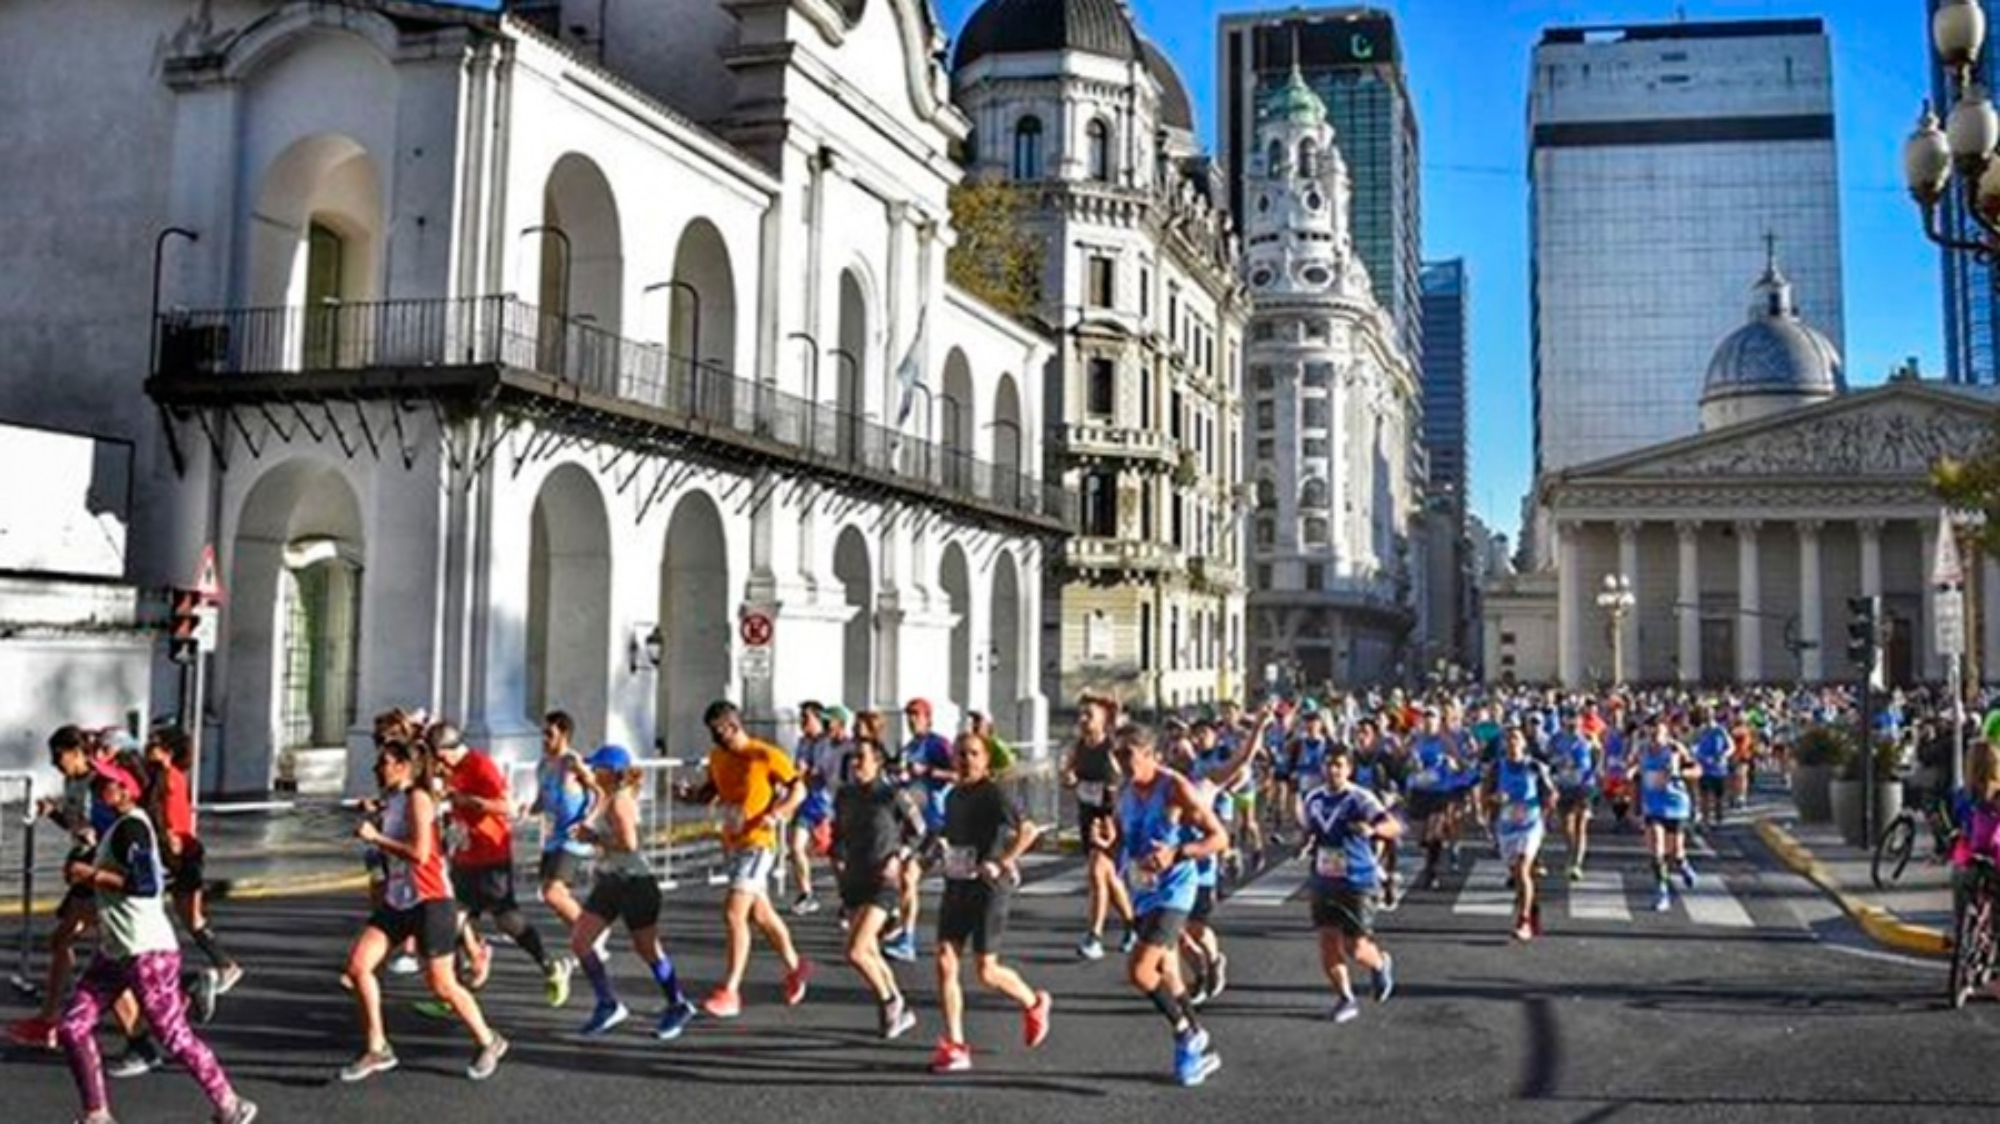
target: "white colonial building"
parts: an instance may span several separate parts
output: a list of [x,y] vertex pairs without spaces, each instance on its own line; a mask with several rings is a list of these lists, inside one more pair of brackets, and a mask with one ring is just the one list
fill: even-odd
[[1265,674],[1306,683],[1374,684],[1403,678],[1416,612],[1416,523],[1423,480],[1415,450],[1421,383],[1354,247],[1350,222],[1352,184],[1324,104],[1294,68],[1290,81],[1264,95],[1245,193],[1246,274],[1255,302],[1249,348],[1252,460],[1256,502],[1252,544],[1251,663]]
[[[366,776],[367,715],[396,703],[452,715],[503,756],[532,753],[543,708],[570,709],[587,739],[697,752],[702,707],[726,695],[769,723],[806,697],[895,710],[909,696],[992,711],[1014,740],[1042,742],[1041,576],[1059,554],[1066,497],[1040,483],[1045,345],[945,282],[950,190],[970,123],[949,101],[940,30],[926,0],[575,0],[495,14],[389,0],[112,0],[107,3],[0,5],[0,62],[8,70],[10,159],[0,170],[0,209],[20,234],[0,255],[0,415],[116,436],[136,447],[130,579],[151,586],[185,582],[205,541],[218,548],[227,598],[211,668],[209,788],[268,789],[290,754],[346,747],[350,786]],[[157,259],[164,313],[150,329],[149,271]],[[981,424],[937,425],[944,396]]]
[[1236,274],[1237,245],[1221,202],[1223,185],[1196,142],[1190,101],[1169,60],[1140,34],[1122,0],[987,0],[971,17],[955,48],[954,98],[975,125],[969,163],[973,174],[1011,180],[1031,195],[1030,224],[1047,246],[1040,315],[1057,334],[1057,353],[1047,382],[1052,442],[1049,474],[1078,498],[1080,523],[1048,591],[1047,638],[1056,690],[1066,702],[1085,689],[1107,691],[1141,708],[1176,706],[1234,696],[1243,691],[1243,629],[1241,348],[1249,304]]

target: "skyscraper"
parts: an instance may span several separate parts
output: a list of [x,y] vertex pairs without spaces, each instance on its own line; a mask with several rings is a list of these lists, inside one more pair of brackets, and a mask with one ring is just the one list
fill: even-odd
[[1391,14],[1375,7],[1339,6],[1226,15],[1220,22],[1220,139],[1229,179],[1231,206],[1240,226],[1247,226],[1245,179],[1252,171],[1259,99],[1286,84],[1295,59],[1306,82],[1323,101],[1353,182],[1353,241],[1371,277],[1378,300],[1396,322],[1404,352],[1413,359],[1421,355],[1419,137],[1414,107],[1405,81],[1399,41]]
[[1432,653],[1463,663],[1470,662],[1470,628],[1477,615],[1473,611],[1467,515],[1469,462],[1467,422],[1468,366],[1468,278],[1464,258],[1425,263],[1421,276],[1424,352],[1422,358],[1422,444],[1428,468],[1426,495],[1429,583],[1427,637]]
[[[1995,271],[1980,255],[1941,249],[1947,377],[1950,382],[1974,384],[2000,384],[2000,352],[1996,352],[1996,322],[2000,322],[2000,291],[1995,288]],[[1969,215],[1958,179],[1954,179],[1943,208],[1943,230],[1959,240],[1974,241],[1983,239],[1985,233]],[[1933,100],[1941,119],[1957,104],[1956,86],[1942,67],[1933,67]],[[1977,80],[1988,92],[2000,87],[2000,52],[1989,45],[1977,61]],[[2000,5],[1980,0],[1989,22],[2000,13]],[[1932,0],[1927,5],[1926,30],[1939,2]]]
[[1697,432],[1699,391],[1715,342],[1739,324],[1746,295],[1742,279],[1758,275],[1774,236],[1796,289],[1800,310],[1841,346],[1843,339],[1839,206],[1829,39],[1817,18],[1551,29],[1534,50],[1529,104],[1536,474],[1603,458]]

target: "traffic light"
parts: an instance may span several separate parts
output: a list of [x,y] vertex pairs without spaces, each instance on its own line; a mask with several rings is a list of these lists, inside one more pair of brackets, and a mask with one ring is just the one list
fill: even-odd
[[1850,661],[1856,669],[1872,675],[1877,662],[1879,650],[1880,597],[1861,596],[1848,598],[1849,613],[1847,650]]
[[169,658],[174,664],[183,665],[194,663],[200,656],[200,641],[199,637],[201,597],[195,590],[175,589],[171,591],[171,616],[169,630]]

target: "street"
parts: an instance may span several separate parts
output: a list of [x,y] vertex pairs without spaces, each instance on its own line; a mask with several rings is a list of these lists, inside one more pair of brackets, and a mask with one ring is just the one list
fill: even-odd
[[[1288,900],[1304,870],[1283,864],[1249,883],[1216,913],[1231,956],[1230,988],[1204,1015],[1226,1064],[1204,1089],[1184,1092],[1167,1079],[1168,1036],[1157,1015],[1124,985],[1117,957],[1086,965],[1072,955],[1081,912],[1079,859],[1033,855],[1006,948],[1032,983],[1056,995],[1053,1038],[1038,1055],[1021,1051],[1017,1016],[973,991],[974,1073],[942,1079],[924,1071],[937,1025],[928,959],[901,974],[924,1022],[901,1043],[874,1041],[874,1010],[837,956],[838,923],[828,912],[793,924],[821,971],[803,1008],[779,1005],[775,959],[759,948],[739,1022],[698,1021],[682,1041],[662,1046],[646,1033],[657,1002],[628,953],[613,961],[636,1018],[605,1041],[583,1046],[572,1035],[587,1013],[585,989],[560,1013],[546,1009],[526,958],[504,948],[483,1002],[515,1047],[496,1078],[482,1087],[462,1078],[468,1044],[411,1011],[415,982],[391,980],[391,1028],[404,1068],[356,1088],[333,1080],[358,1043],[352,1009],[335,981],[345,942],[365,912],[357,894],[261,900],[223,906],[219,922],[251,972],[207,1031],[221,1058],[271,1120],[412,1120],[644,1119],[662,1111],[704,1120],[1012,1118],[1156,1121],[1187,1103],[1231,1121],[1345,1111],[1360,1119],[1620,1120],[1986,1120],[2000,1105],[1990,1059],[2000,1046],[2000,1003],[1984,1000],[1957,1014],[1943,1009],[1943,967],[1868,949],[1811,886],[1777,868],[1740,823],[1709,834],[1701,890],[1655,915],[1634,835],[1602,838],[1584,883],[1564,886],[1556,843],[1544,939],[1522,947],[1507,940],[1504,893],[1491,852],[1468,847],[1473,870],[1385,916],[1381,933],[1398,962],[1398,995],[1345,1027],[1329,1023],[1303,899]],[[720,969],[717,892],[700,887],[670,894],[665,930],[683,977],[698,995]],[[11,1120],[68,1120],[76,1103],[60,1064],[15,1053],[7,1064]],[[185,1119],[203,1106],[194,1084],[173,1072],[113,1084],[114,1106],[125,1121]]]

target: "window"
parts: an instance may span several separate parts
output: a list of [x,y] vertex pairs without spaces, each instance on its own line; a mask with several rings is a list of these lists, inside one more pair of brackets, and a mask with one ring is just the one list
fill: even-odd
[[1300,505],[1305,508],[1322,509],[1328,507],[1328,486],[1323,479],[1315,477],[1307,480],[1301,488]]
[[1323,546],[1327,544],[1328,538],[1328,521],[1323,518],[1309,518],[1303,521],[1303,539],[1306,546]]
[[1140,271],[1138,300],[1139,306],[1139,314],[1142,319],[1151,316],[1151,302],[1152,274],[1149,269],[1142,267]]
[[1114,275],[1114,260],[1104,255],[1091,255],[1088,260],[1088,298],[1091,308],[1113,308],[1115,294]]
[[1502,632],[1500,635],[1500,643],[1505,646],[1513,646],[1516,642],[1516,635],[1512,632]]
[[1274,520],[1267,518],[1260,518],[1256,525],[1256,542],[1261,547],[1269,547],[1275,545],[1276,537],[1276,525]]
[[1270,438],[1262,438],[1257,441],[1256,450],[1257,458],[1261,461],[1267,462],[1275,458],[1275,441]]
[[1083,500],[1084,534],[1095,537],[1115,537],[1117,533],[1117,507],[1115,481],[1109,473],[1096,472],[1085,475]]
[[1302,441],[1302,457],[1309,460],[1325,460],[1329,455],[1327,439],[1323,438],[1307,438]]
[[1268,479],[1259,479],[1256,483],[1256,500],[1258,508],[1267,509],[1275,507],[1277,500],[1276,487],[1274,482]]
[[1253,366],[1253,377],[1255,388],[1259,391],[1272,391],[1275,387],[1276,380],[1274,370],[1268,365],[1259,364]]
[[1285,145],[1274,139],[1267,148],[1265,174],[1270,177],[1275,177],[1281,174],[1285,166]]
[[1304,386],[1309,389],[1323,390],[1328,388],[1331,378],[1333,368],[1331,364],[1323,363],[1312,363],[1306,365],[1304,369]]
[[1309,138],[1302,141],[1299,147],[1298,166],[1298,175],[1305,178],[1316,178],[1319,174],[1318,148],[1314,141]]
[[1086,410],[1090,415],[1110,419],[1115,414],[1115,369],[1113,361],[1108,358],[1092,358],[1088,361]]
[[1107,123],[1101,119],[1095,119],[1089,124],[1087,132],[1088,144],[1088,172],[1091,179],[1100,182],[1111,182],[1111,146],[1110,129]]
[[1302,403],[1302,428],[1323,430],[1327,428],[1329,411],[1326,399],[1319,397],[1308,397]]
[[1317,564],[1312,564],[1307,567],[1306,585],[1309,590],[1319,590],[1324,589],[1326,576],[1325,566]]
[[1140,611],[1139,664],[1141,670],[1150,670],[1153,665],[1152,639],[1153,625],[1153,607],[1149,604],[1141,604]]
[[1273,340],[1276,334],[1274,323],[1268,320],[1260,320],[1253,326],[1252,333],[1253,340],[1259,342],[1265,342]]
[[1273,402],[1267,400],[1258,402],[1256,409],[1256,423],[1259,431],[1270,431],[1276,428],[1275,406]]
[[1017,122],[1014,135],[1013,175],[1016,180],[1029,181],[1042,179],[1043,169],[1043,127],[1039,117],[1027,116]]
[[1257,588],[1261,590],[1268,590],[1272,588],[1272,567],[1267,564],[1259,564],[1255,569]]

